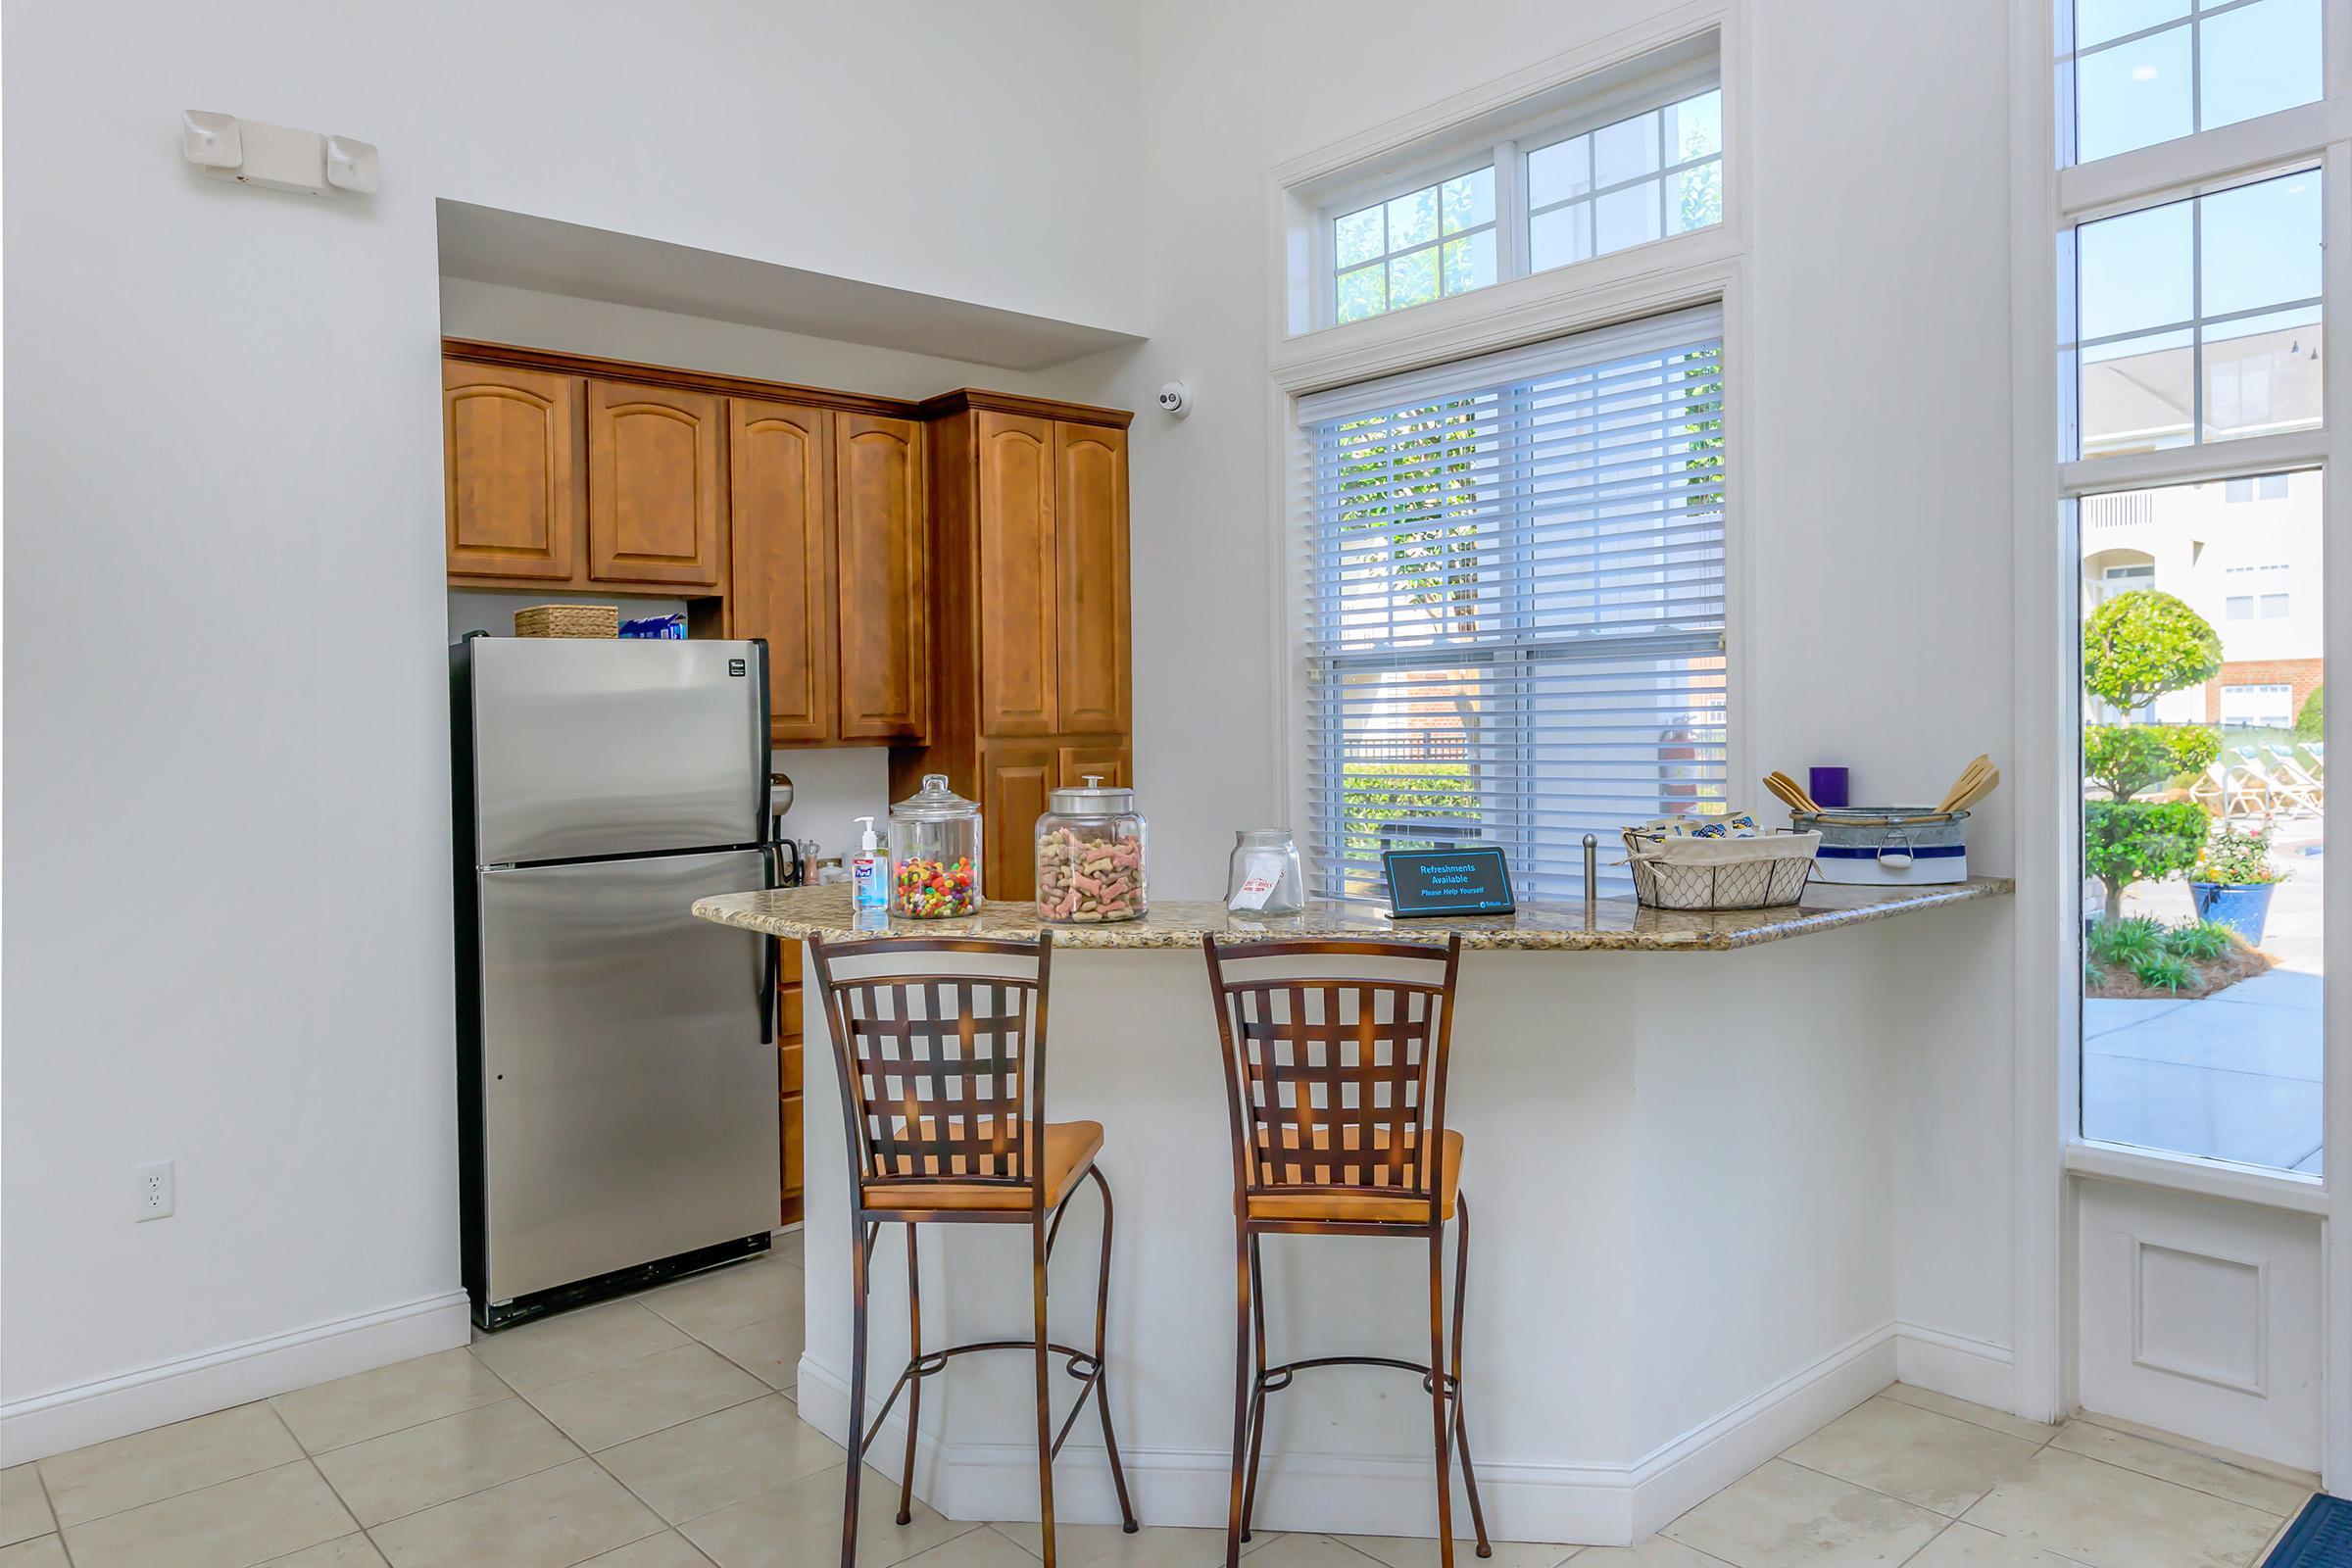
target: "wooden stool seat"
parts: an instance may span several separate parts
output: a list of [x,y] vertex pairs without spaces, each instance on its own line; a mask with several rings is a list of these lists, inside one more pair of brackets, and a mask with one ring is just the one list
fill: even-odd
[[[885,1179],[862,1184],[863,1205],[875,1211],[964,1210],[1027,1210],[1032,1202],[1027,1183],[987,1184],[944,1182],[933,1175],[906,1181]],[[1100,1122],[1082,1120],[1043,1124],[1040,1162],[1045,1185],[1045,1207],[1056,1209],[1077,1182],[1086,1175],[1104,1144],[1104,1128]],[[915,1176],[912,1156],[901,1156],[899,1175]],[[985,1125],[978,1136],[988,1136]]]
[[[1376,1188],[1252,1194],[1246,1200],[1249,1218],[1270,1220],[1315,1220],[1348,1224],[1385,1223],[1427,1225],[1431,1206],[1426,1193],[1409,1193],[1401,1188],[1396,1196],[1388,1196]],[[1456,1210],[1463,1141],[1461,1134],[1448,1128],[1440,1139],[1439,1213],[1442,1220],[1452,1221]],[[1314,1141],[1317,1150],[1327,1149],[1328,1136],[1319,1134]]]

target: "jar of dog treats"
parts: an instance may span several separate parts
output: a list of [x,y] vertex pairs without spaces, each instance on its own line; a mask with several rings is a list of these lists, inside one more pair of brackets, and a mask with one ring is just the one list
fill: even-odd
[[890,910],[895,915],[912,918],[951,918],[976,913],[981,904],[981,816],[977,806],[953,792],[944,774],[926,774],[917,793],[892,807]]
[[1085,775],[1083,787],[1056,789],[1049,794],[1049,810],[1037,820],[1037,908],[1042,919],[1059,923],[1104,923],[1134,920],[1147,913],[1146,822],[1135,809],[1131,789],[1102,787],[1101,775]]

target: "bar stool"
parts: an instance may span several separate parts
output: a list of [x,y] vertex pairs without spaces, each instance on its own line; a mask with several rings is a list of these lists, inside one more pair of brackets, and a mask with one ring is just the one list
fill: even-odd
[[[1456,935],[1442,949],[1400,941],[1256,940],[1221,953],[1213,934],[1202,944],[1220,1038],[1232,1135],[1237,1231],[1237,1372],[1227,1565],[1236,1568],[1251,1523],[1267,1396],[1287,1389],[1300,1370],[1343,1365],[1384,1367],[1417,1374],[1432,1397],[1441,1565],[1453,1564],[1448,1440],[1457,1448],[1480,1557],[1492,1556],[1469,1449],[1459,1376],[1470,1210],[1457,1186],[1463,1139],[1444,1126],[1447,1063],[1460,943]],[[1274,1234],[1386,1237],[1426,1241],[1429,1259],[1430,1345],[1428,1363],[1375,1356],[1316,1356],[1268,1367],[1260,1238]],[[1403,979],[1301,975],[1301,959],[1376,958]],[[1448,1358],[1443,1285],[1445,1224],[1458,1217],[1453,1318]]]
[[[1113,1211],[1110,1189],[1096,1161],[1104,1138],[1100,1122],[1043,1120],[1051,937],[1033,943],[972,938],[904,938],[830,944],[812,935],[809,944],[832,1035],[850,1165],[854,1305],[849,1429],[852,1439],[844,1509],[842,1568],[855,1568],[861,1459],[903,1389],[909,1394],[909,1416],[897,1524],[907,1525],[922,1382],[961,1354],[1019,1348],[1034,1353],[1043,1559],[1052,1568],[1055,1552],[1052,1464],[1091,1394],[1096,1401],[1125,1531],[1136,1531],[1107,1403],[1104,1353]],[[977,1342],[925,1352],[922,1347],[917,1235],[923,1223],[1013,1224],[1030,1227],[1035,1339]],[[1047,1266],[1066,1204],[1082,1178],[1092,1178],[1103,1207],[1093,1350],[1085,1351],[1048,1340]],[[910,1356],[870,1426],[864,1425],[870,1264],[880,1227],[890,1221],[906,1226]],[[835,967],[921,955],[962,955],[1008,960],[1009,972],[835,974]],[[1081,1391],[1057,1434],[1052,1426],[1049,1358],[1058,1354]]]

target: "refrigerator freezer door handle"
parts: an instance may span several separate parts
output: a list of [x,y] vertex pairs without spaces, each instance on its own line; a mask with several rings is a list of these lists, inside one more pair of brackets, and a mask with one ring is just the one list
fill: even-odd
[[[781,939],[771,936],[761,936],[760,943],[760,957],[759,965],[760,1006],[762,1046],[775,1044],[778,1023]],[[765,886],[771,889],[778,885],[780,850],[771,844],[764,848],[761,855]]]

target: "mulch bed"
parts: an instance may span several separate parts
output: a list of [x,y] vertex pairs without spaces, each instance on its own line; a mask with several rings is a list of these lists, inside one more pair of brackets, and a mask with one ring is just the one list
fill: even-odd
[[2096,985],[2085,985],[2085,997],[2116,1000],[2190,1001],[2203,999],[2273,968],[2273,960],[2258,951],[2241,943],[2219,958],[2208,960],[2184,959],[2197,981],[2174,991],[2145,986],[2129,969],[2101,967],[2102,980]]

